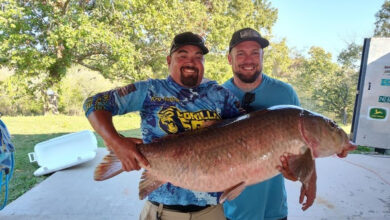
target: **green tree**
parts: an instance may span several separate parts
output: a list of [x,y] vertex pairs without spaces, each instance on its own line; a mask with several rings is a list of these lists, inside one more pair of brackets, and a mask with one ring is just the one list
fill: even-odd
[[322,113],[335,118],[345,124],[352,119],[354,95],[356,90],[357,74],[356,68],[358,67],[356,61],[359,55],[359,46],[355,44],[351,44],[339,54],[338,60],[341,65],[333,62],[331,54],[318,47],[312,47],[309,52],[310,57],[302,62],[301,66],[303,70],[302,74],[300,76],[300,89],[309,91],[305,93],[307,99],[305,104],[311,105],[313,108]]
[[229,64],[226,56],[219,54],[212,53],[207,55],[206,54],[205,65],[205,78],[211,79],[212,80],[216,80],[219,84],[223,83],[227,80],[233,76],[232,73],[231,67]]
[[332,78],[328,78],[322,82],[322,86],[314,90],[313,98],[320,101],[319,107],[323,112],[334,113],[336,114],[336,118],[344,124],[353,118],[351,118],[353,111],[354,92],[356,91],[356,81],[351,80],[352,76],[351,75],[355,72],[351,72],[341,69],[343,68],[338,68],[338,70],[334,73]]
[[341,81],[339,84],[343,99],[342,100],[344,104],[343,115],[342,119],[344,124],[348,121],[351,121],[354,107],[354,103],[357,89],[358,78],[362,52],[362,46],[355,43],[350,43],[343,51],[338,55],[337,60],[340,66],[338,74],[341,76],[337,79]]
[[345,67],[351,68],[357,71],[360,66],[362,47],[362,46],[352,42],[353,43],[349,43],[346,48],[341,51],[337,58],[338,63],[342,66]]
[[264,67],[263,71],[270,76],[274,77],[287,82],[292,81],[293,75],[290,71],[290,67],[292,64],[292,60],[290,57],[290,49],[287,47],[285,38],[281,42],[271,42],[270,46],[264,49]]
[[[85,99],[90,96],[97,93],[112,89],[112,88],[121,86],[121,84],[116,83],[112,83],[111,81],[106,79],[100,74],[98,72],[89,70],[83,66],[77,65],[78,66],[73,66],[69,69],[67,74],[61,81],[58,86],[59,95],[58,106],[59,111],[64,114],[69,115],[79,115],[83,114],[82,106]],[[96,83],[91,83],[92,80]],[[80,74],[81,71],[84,74]]]
[[[200,34],[207,39],[207,43],[211,50],[211,54],[224,55],[228,46],[228,42],[234,30],[247,26],[259,29],[266,35],[270,36],[272,27],[277,17],[277,10],[273,8],[267,0],[246,1],[230,0],[173,0],[169,1],[149,0],[125,0],[121,1],[103,0],[84,0],[80,1],[62,0],[23,1],[15,0],[0,0],[0,65],[13,69],[17,75],[27,78],[40,77],[39,85],[28,85],[32,88],[40,89],[41,96],[45,104],[45,93],[48,88],[53,87],[64,77],[68,69],[74,64],[78,64],[99,72],[106,78],[124,80],[129,82],[150,77],[165,77],[167,72],[165,56],[168,52],[171,40],[175,34],[185,31],[192,31]],[[225,68],[214,62],[222,59],[212,58],[210,63],[213,68],[207,74],[214,76],[222,73],[212,71],[220,71]]]
[[307,59],[304,59],[302,65],[301,64],[302,71],[299,77],[300,87],[304,88],[310,91],[310,94],[313,94],[314,90],[321,87],[324,81],[329,78],[332,78],[337,68],[337,64],[332,62],[332,55],[320,47],[316,47],[312,46],[308,52],[309,56]]
[[17,73],[23,72],[33,75],[42,72],[48,72],[48,83],[52,84],[60,80],[72,64],[80,64],[90,69],[98,71],[108,78],[116,78],[132,80],[142,79],[153,75],[145,75],[149,70],[158,75],[165,70],[165,59],[172,37],[177,33],[190,30],[199,33],[206,38],[209,45],[213,52],[221,53],[225,52],[231,35],[235,29],[245,26],[259,28],[269,33],[276,20],[276,12],[267,1],[251,1],[243,2],[235,0],[226,1],[222,0],[208,1],[204,0],[190,1],[174,0],[170,1],[142,0],[133,1],[129,0],[121,1],[104,0],[100,1],[22,1],[2,0],[1,23],[1,47],[3,64],[14,68]]
[[377,37],[390,37],[390,2],[389,0],[385,0],[380,10],[376,13],[375,17],[376,17],[375,27],[374,36]]
[[336,63],[332,62],[332,55],[319,47],[311,47],[309,51],[309,57],[305,58],[301,56],[298,56],[293,63],[300,73],[297,76],[295,83],[294,83],[297,89],[304,107],[311,109],[332,117],[332,112],[337,119],[343,120],[346,116],[346,112],[351,103],[350,95],[350,87],[346,86],[350,80],[349,80],[347,75],[342,71]]
[[31,80],[33,80],[35,84],[39,84],[39,79],[30,79],[24,78],[20,75],[14,75],[7,77],[4,81],[0,82],[0,112],[6,115],[11,115],[11,116],[23,114],[24,115],[38,115],[43,113],[43,105],[42,100],[39,92],[35,92],[29,85],[32,85]]

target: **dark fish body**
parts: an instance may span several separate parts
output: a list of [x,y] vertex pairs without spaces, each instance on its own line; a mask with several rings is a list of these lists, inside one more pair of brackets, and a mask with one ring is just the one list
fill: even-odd
[[[294,155],[288,165],[295,175],[303,182],[307,181],[314,168],[313,159],[317,157],[323,157],[338,153],[352,146],[345,132],[332,121],[318,114],[293,106],[279,106],[265,110],[258,111],[202,129],[165,137],[154,143],[138,145],[138,149],[145,157],[149,161],[150,165],[144,173],[140,185],[140,199],[144,197],[164,183],[169,182],[177,186],[197,191],[213,192],[224,191],[221,200],[235,198],[246,186],[266,180],[278,174],[277,166],[281,165],[280,156],[286,153]],[[96,169],[95,180],[102,180],[112,177],[113,172],[105,168],[109,163],[111,168],[116,162],[117,173],[121,171],[120,160],[112,160],[116,157],[112,155],[107,157],[106,162]]]

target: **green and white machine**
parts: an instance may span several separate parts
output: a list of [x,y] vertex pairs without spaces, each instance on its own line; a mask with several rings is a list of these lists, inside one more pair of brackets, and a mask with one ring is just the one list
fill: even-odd
[[351,131],[352,139],[357,145],[373,147],[383,151],[390,149],[390,38],[366,38],[364,43],[358,87],[358,92],[356,98],[353,121]]

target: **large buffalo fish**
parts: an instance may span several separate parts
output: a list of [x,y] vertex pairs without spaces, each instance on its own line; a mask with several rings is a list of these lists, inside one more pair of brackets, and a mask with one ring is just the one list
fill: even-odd
[[[328,156],[352,150],[356,147],[350,142],[346,133],[332,121],[318,114],[293,106],[277,106],[266,110],[258,111],[233,119],[222,122],[203,129],[183,133],[163,138],[154,143],[137,145],[138,149],[149,162],[151,166],[145,167],[139,186],[139,196],[141,200],[151,192],[163,184],[169,182],[174,185],[196,191],[213,192],[223,191],[220,202],[226,199],[232,199],[239,195],[246,186],[266,180],[278,174],[276,167],[281,165],[280,156],[286,154],[290,155],[288,162],[289,169],[303,184],[307,183],[314,170],[314,158]],[[104,180],[112,177],[122,172],[121,161],[111,152],[95,170],[95,180]]]

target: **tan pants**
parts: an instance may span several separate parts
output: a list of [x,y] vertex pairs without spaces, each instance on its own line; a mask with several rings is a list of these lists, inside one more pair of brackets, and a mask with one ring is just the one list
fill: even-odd
[[221,204],[209,207],[203,210],[197,212],[183,213],[166,209],[165,210],[162,206],[160,207],[153,204],[148,201],[147,200],[140,215],[140,220],[157,220],[156,215],[158,211],[161,215],[161,220],[226,220],[223,212],[223,208]]

